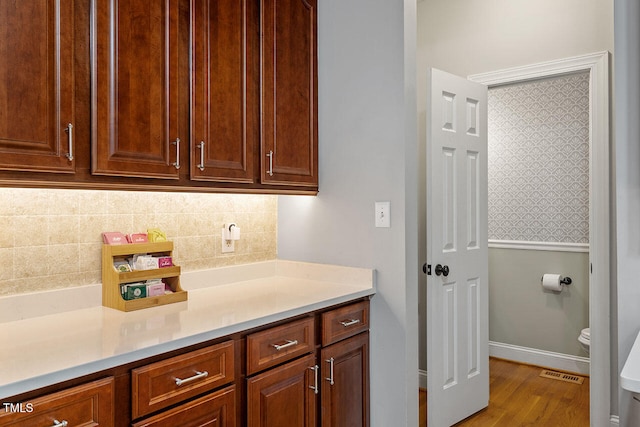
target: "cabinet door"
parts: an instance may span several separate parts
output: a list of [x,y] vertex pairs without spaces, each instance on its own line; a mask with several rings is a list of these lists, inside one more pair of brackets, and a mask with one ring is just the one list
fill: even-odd
[[262,161],[261,178],[263,184],[280,184],[310,187],[317,187],[318,182],[317,169],[317,79],[316,0],[262,0],[261,15],[261,89],[262,93],[261,128],[261,151]]
[[172,409],[166,411],[142,421],[132,424],[133,427],[219,427],[236,427],[236,421],[235,417],[236,409],[235,386],[233,385]]
[[48,427],[56,424],[67,426],[95,426],[112,427],[115,423],[114,392],[115,388],[113,376],[103,379],[54,393],[21,404],[13,409],[5,405],[0,412],[0,425],[6,427],[32,426],[37,427]]
[[323,427],[337,427],[344,426],[355,427],[360,426],[365,427],[369,425],[369,333],[365,332],[358,335],[332,345],[321,350],[321,374],[323,379],[321,389],[321,415]]
[[72,142],[72,127],[74,123],[74,73],[73,62],[74,42],[73,35],[74,27],[73,4],[72,0],[22,1],[0,1],[0,15],[2,22],[0,26],[0,113],[0,169],[73,173],[75,164],[70,146]]
[[303,427],[316,425],[315,364],[315,358],[312,354],[272,369],[247,380],[247,426],[252,427]]
[[192,0],[191,24],[192,38],[191,154],[190,175],[193,180],[237,182],[253,182],[254,164],[253,159],[257,136],[257,111],[258,106],[256,77],[254,59],[259,54],[254,47],[257,39],[258,20],[257,0]]
[[93,0],[93,83],[92,170],[93,174],[177,179],[180,166],[178,124],[178,0]]

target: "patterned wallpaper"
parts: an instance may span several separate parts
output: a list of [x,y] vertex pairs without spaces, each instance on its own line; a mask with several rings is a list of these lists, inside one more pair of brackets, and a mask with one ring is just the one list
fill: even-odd
[[488,195],[489,239],[533,242],[588,243],[589,233],[589,72],[574,74],[496,87],[489,90],[488,103]]

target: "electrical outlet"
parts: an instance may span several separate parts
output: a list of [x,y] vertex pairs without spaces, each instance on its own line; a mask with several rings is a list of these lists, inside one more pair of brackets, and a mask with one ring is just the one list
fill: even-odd
[[224,227],[221,231],[221,239],[222,245],[221,252],[224,253],[229,253],[234,252],[235,248],[235,241],[233,240],[226,240],[225,237],[225,231]]
[[375,202],[375,227],[390,228],[390,201],[385,201],[383,202]]

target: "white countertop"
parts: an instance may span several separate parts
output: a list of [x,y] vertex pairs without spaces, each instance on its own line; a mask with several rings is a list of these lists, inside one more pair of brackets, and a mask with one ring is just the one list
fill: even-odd
[[[283,261],[276,261],[181,274],[181,285],[189,292],[188,301],[126,313],[100,306],[96,306],[30,318],[4,319],[0,326],[0,399],[180,348],[373,294],[375,290],[373,270]],[[55,297],[48,293],[44,304],[41,296],[32,295],[33,305],[49,305],[38,312],[46,312],[62,305],[55,303]],[[20,299],[8,296],[0,301],[0,311],[5,307],[14,307],[17,300],[23,305],[29,298],[21,295]],[[87,299],[95,302],[95,291],[100,292],[99,286],[80,290],[77,296],[91,294]],[[70,297],[69,290],[61,291],[66,299]],[[14,308],[13,314],[25,312]],[[83,301],[78,301],[78,306],[83,306]]]
[[620,386],[625,390],[636,393],[640,393],[640,332],[639,332],[628,356],[620,375]]

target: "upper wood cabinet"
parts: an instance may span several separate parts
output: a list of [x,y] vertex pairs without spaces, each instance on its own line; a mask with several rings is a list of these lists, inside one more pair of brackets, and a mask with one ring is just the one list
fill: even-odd
[[73,64],[74,38],[73,0],[48,0],[44,1],[24,0],[23,1],[0,1],[0,16],[2,20],[0,27],[0,125],[0,169],[74,173],[76,164],[73,155],[74,95],[74,68]]
[[260,23],[261,29],[261,149],[262,160],[261,181],[264,184],[281,184],[308,187],[318,187],[317,164],[317,34],[316,0],[262,0]]
[[257,75],[255,64],[258,52],[255,47],[257,38],[257,2],[253,0],[191,0],[191,8],[191,124],[191,147],[190,178],[194,180],[237,182],[254,182],[254,154],[257,144]]
[[180,159],[180,136],[178,132],[178,83],[179,39],[178,34],[179,0],[92,0],[94,12],[92,26],[93,37],[92,144],[92,174],[171,179],[178,179],[180,166],[185,159]]

